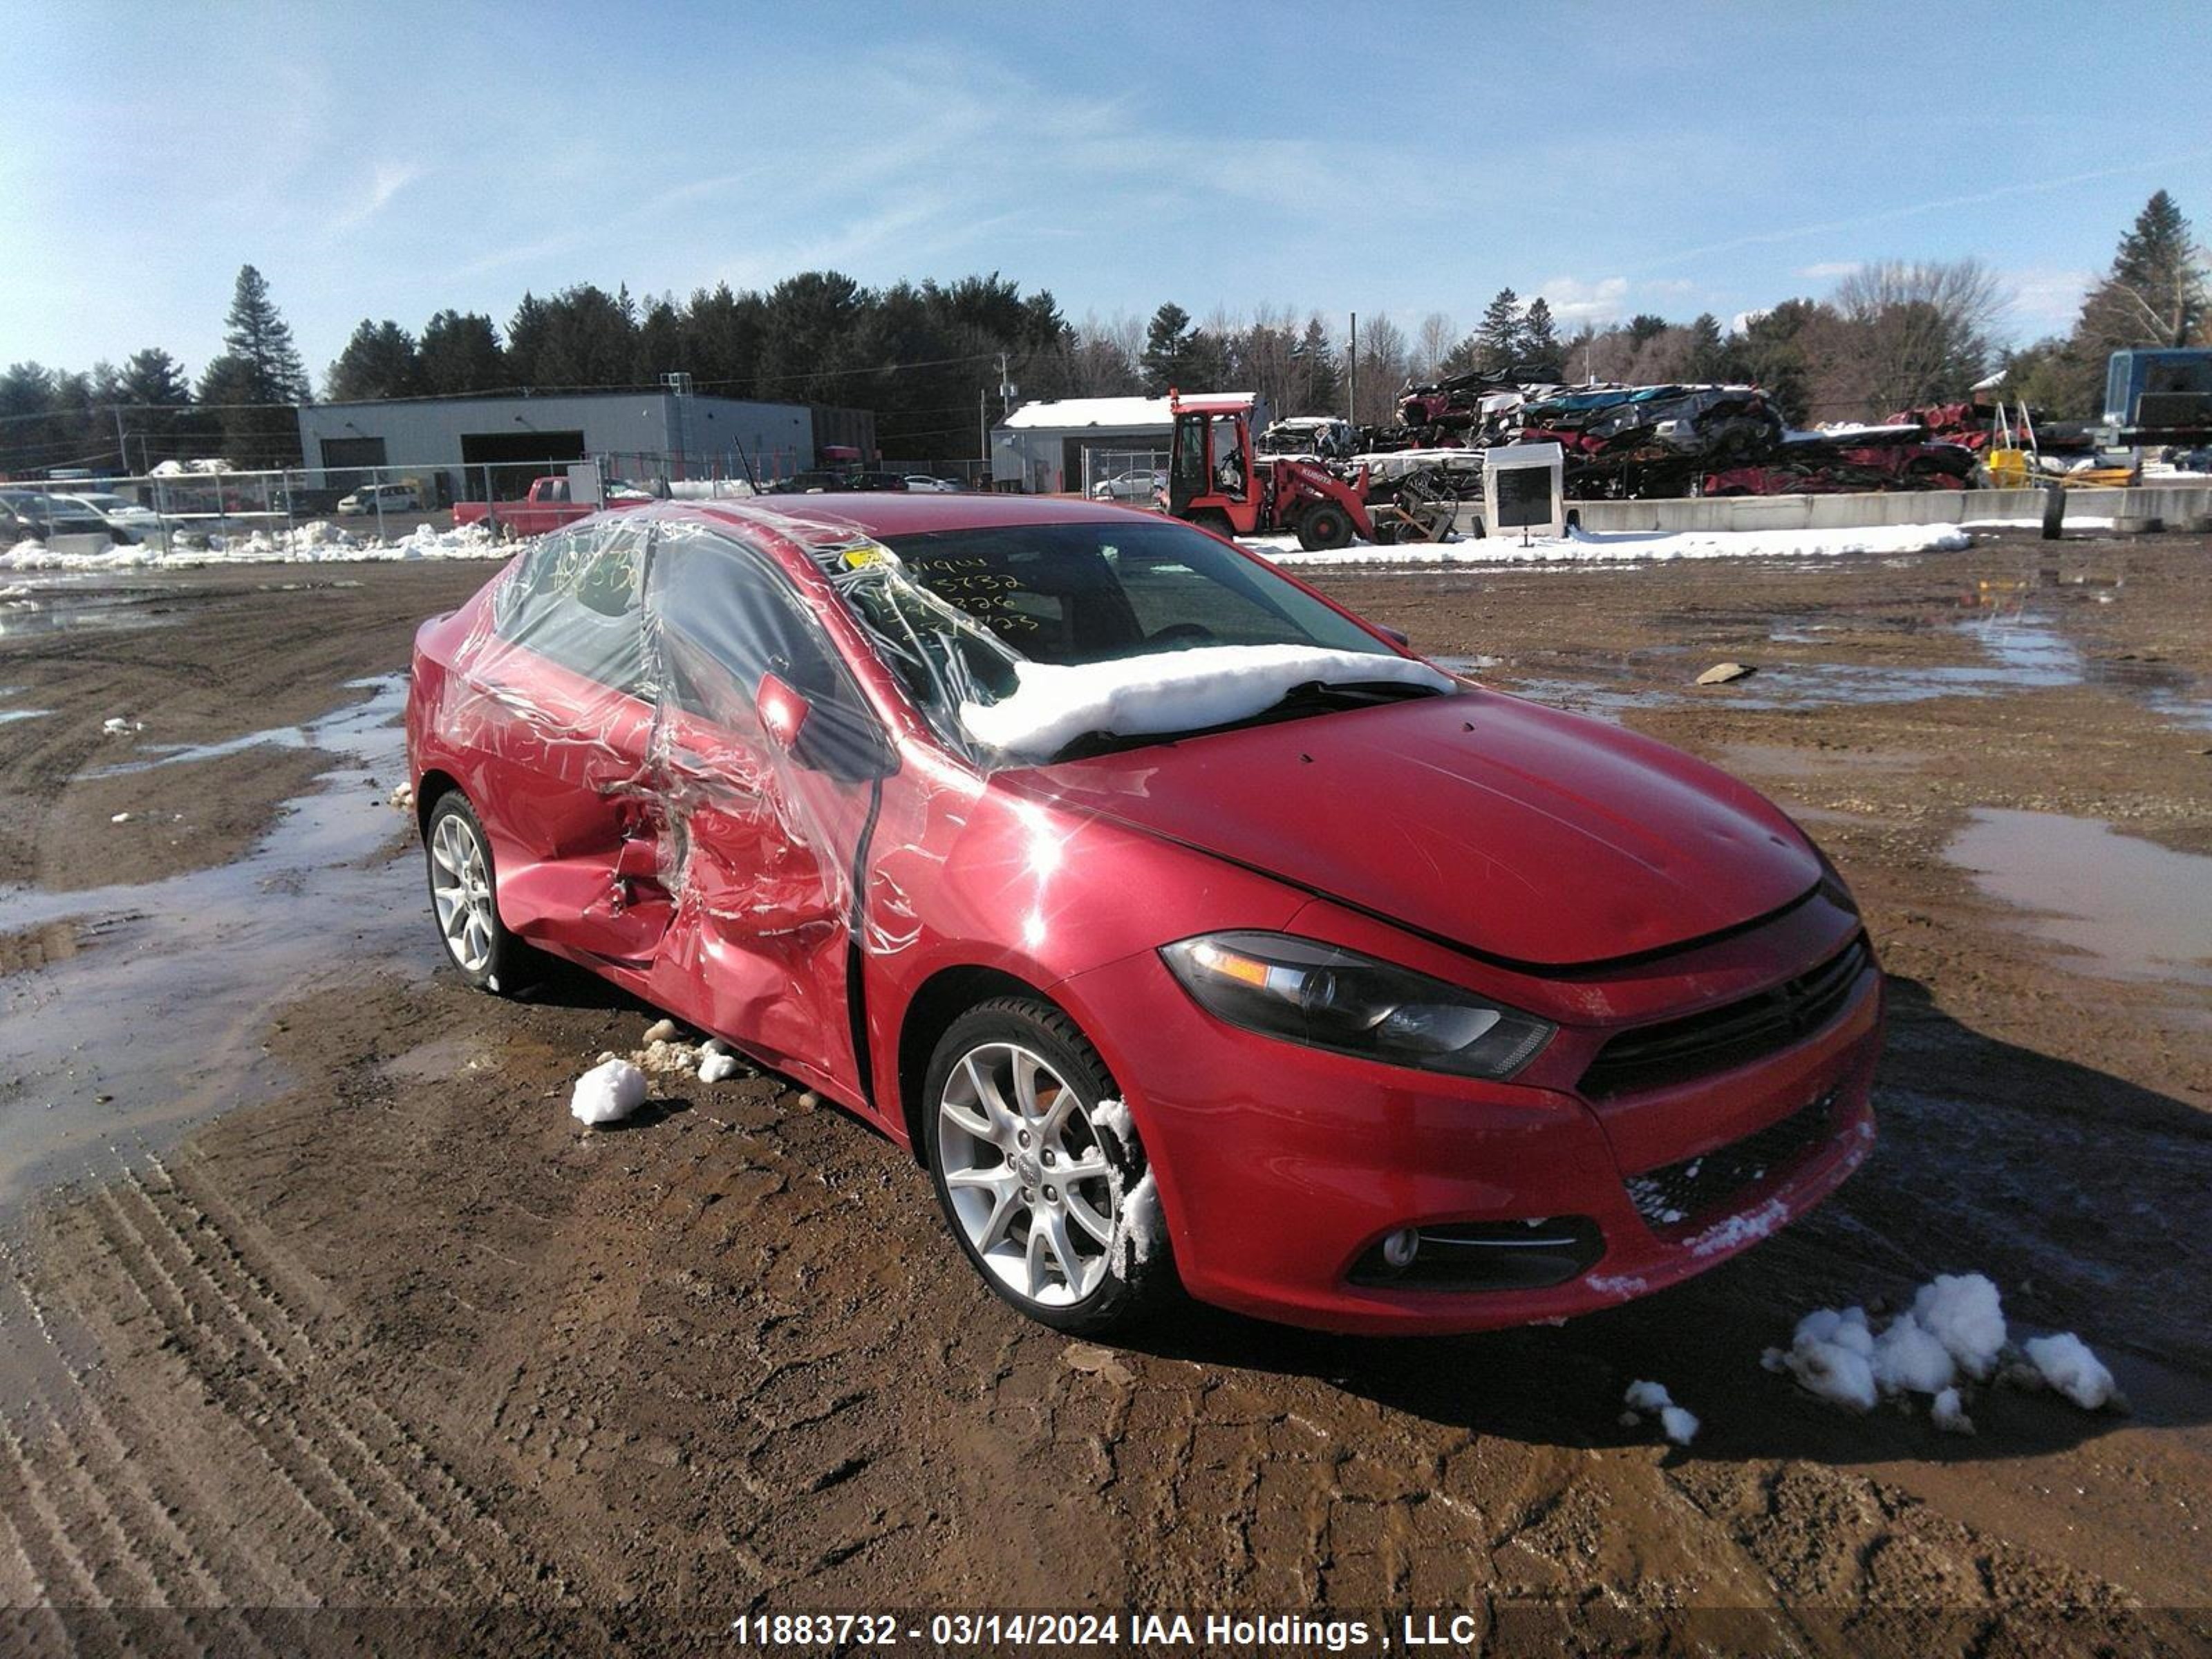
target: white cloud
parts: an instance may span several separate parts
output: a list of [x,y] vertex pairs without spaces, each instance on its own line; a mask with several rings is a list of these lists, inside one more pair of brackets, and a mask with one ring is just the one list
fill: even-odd
[[2001,273],[2001,280],[2012,290],[2013,301],[2007,319],[2022,337],[2037,337],[2069,329],[2078,315],[2081,301],[2094,278],[2083,271],[2051,267],[2010,269]]
[[422,176],[424,170],[419,164],[381,161],[375,164],[367,194],[331,222],[331,229],[337,234],[356,229],[380,213],[398,194]]
[[1800,277],[1818,281],[1840,280],[1854,274],[1863,268],[1863,261],[1844,260],[1816,263],[1797,268],[1793,274]]
[[1613,276],[1589,283],[1565,275],[1547,280],[1535,290],[1546,300],[1555,319],[1561,323],[1604,323],[1624,315],[1629,285],[1626,277]]

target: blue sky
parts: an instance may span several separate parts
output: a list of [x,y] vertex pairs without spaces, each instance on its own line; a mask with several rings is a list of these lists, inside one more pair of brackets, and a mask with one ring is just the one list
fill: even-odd
[[1644,312],[1722,317],[1830,287],[1855,261],[1980,256],[2018,295],[2007,331],[2023,338],[2060,327],[2146,197],[2161,185],[2212,235],[2212,3],[2135,4],[2104,18],[2079,4],[1529,6],[963,5],[466,7],[0,3],[13,67],[0,174],[0,357],[78,368],[158,343],[198,371],[214,352],[239,264],[260,267],[318,379],[362,317],[420,324],[447,304],[506,319],[520,295],[590,281],[641,295],[834,265],[869,283],[994,270],[1054,292],[1070,317],[1273,305],[1391,315],[1410,331],[1431,310],[1470,327],[1498,288],[1544,294],[1570,322]]

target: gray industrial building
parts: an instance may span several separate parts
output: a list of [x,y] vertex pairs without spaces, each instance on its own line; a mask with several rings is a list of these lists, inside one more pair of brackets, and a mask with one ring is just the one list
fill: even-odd
[[843,446],[868,459],[876,453],[874,417],[869,411],[733,399],[665,390],[527,394],[309,404],[298,410],[303,464],[331,488],[349,488],[379,468],[404,470],[434,501],[520,497],[537,473],[586,459],[601,461],[607,477],[646,483],[663,480],[757,477],[763,483],[815,466],[823,449]]

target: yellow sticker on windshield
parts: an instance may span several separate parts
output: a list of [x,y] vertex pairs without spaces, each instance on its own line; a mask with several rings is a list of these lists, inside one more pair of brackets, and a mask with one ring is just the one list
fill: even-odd
[[859,569],[881,564],[895,564],[897,561],[890,550],[878,544],[869,543],[846,549],[842,555],[842,562],[848,568]]

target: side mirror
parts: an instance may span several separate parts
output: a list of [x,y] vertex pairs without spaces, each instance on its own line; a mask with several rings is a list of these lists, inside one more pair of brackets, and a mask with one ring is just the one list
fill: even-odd
[[787,753],[795,748],[811,708],[805,697],[773,673],[763,674],[756,699],[756,712],[769,738]]
[[1403,630],[1384,624],[1374,623],[1376,630],[1402,648],[1410,648],[1410,635]]

